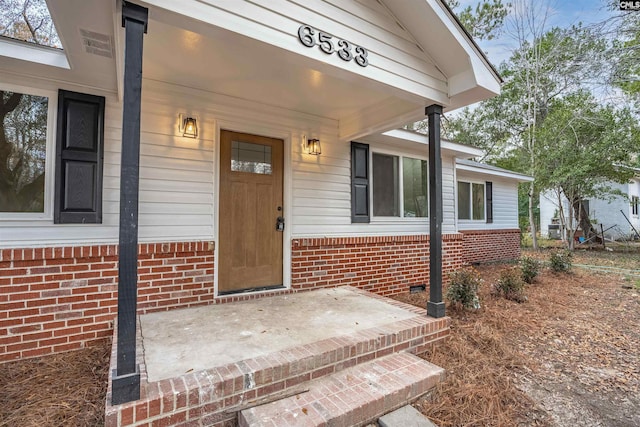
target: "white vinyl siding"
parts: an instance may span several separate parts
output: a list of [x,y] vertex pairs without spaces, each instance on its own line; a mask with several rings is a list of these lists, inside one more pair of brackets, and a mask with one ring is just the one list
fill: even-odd
[[[303,153],[301,144],[292,144],[293,194],[293,237],[334,236],[361,236],[429,234],[429,218],[373,217],[370,223],[351,224],[351,187],[350,164],[350,144],[337,141],[336,135],[332,138],[328,135],[320,135],[323,149],[321,156],[313,156]],[[454,158],[443,152],[443,181],[443,233],[455,233],[454,170]],[[370,144],[370,151],[426,160],[428,156],[428,145],[410,142],[397,146],[384,145],[379,143],[369,143],[365,138],[357,142]]]
[[[630,201],[634,195],[640,195],[640,178],[632,178],[628,184],[623,184],[608,182],[607,185],[626,196],[615,195],[612,199],[588,199],[589,205],[589,214],[591,219],[596,222],[596,228],[599,232],[601,224],[607,238],[615,239],[628,238],[634,236],[633,227],[640,232],[640,216],[634,215]],[[558,198],[550,190],[540,195],[541,235],[546,236],[550,235],[548,227],[558,210]],[[562,200],[564,213],[567,221],[569,214],[569,203],[563,195]],[[627,215],[627,220],[623,215]]]
[[[154,101],[150,91],[143,90],[141,129],[139,217],[139,241],[180,241],[213,239],[213,133],[211,127],[204,137],[195,140],[178,136],[174,129],[177,124],[177,114],[167,114],[166,104]],[[24,220],[0,221],[0,245],[5,247],[103,243],[116,243],[118,238],[119,217],[121,136],[122,109],[114,94],[103,93],[73,86],[18,77],[13,77],[22,84],[55,92],[60,88],[106,96],[103,202],[103,224],[81,225],[54,225],[52,219],[35,221]]]
[[[517,180],[471,172],[458,170],[457,175],[458,182],[464,182],[479,183],[483,184],[488,181],[492,182],[493,208],[493,223],[486,223],[486,213],[483,220],[457,220],[459,230],[507,229],[511,229],[518,228],[518,184]],[[486,207],[486,186],[485,188],[485,209]]]
[[[216,137],[219,128],[285,139],[285,200],[286,236],[293,238],[309,236],[352,236],[429,234],[428,218],[393,218],[366,224],[351,224],[350,143],[338,140],[338,121],[271,107],[266,107],[237,99],[144,79],[141,130],[140,197],[139,238],[141,242],[155,242],[201,240],[215,240],[217,190]],[[0,222],[0,246],[5,247],[50,246],[103,243],[116,243],[118,239],[119,215],[120,146],[122,110],[115,94],[90,90],[86,88],[17,76],[3,76],[3,81],[56,92],[59,88],[106,96],[103,208],[103,223],[88,225],[54,225],[52,220],[13,220]],[[455,232],[454,209],[454,158],[443,153],[443,233]],[[377,143],[373,148],[413,158],[428,159],[428,146],[409,141],[402,145],[387,146]],[[198,118],[199,135],[196,139],[181,137],[178,133],[178,113],[192,114]],[[302,140],[304,134],[322,141],[322,154],[318,156],[304,154]]]
[[[200,1],[148,0],[147,3],[218,26],[287,50],[378,81],[444,104],[449,102],[446,78],[422,50],[410,33],[401,27],[391,13],[374,0],[347,1],[337,0],[272,0],[263,2],[247,1],[218,1],[208,0]],[[360,67],[352,61],[344,61],[334,54],[328,55],[316,48],[307,48],[298,41],[298,28],[303,24],[307,24],[318,30],[368,49],[368,67]]]

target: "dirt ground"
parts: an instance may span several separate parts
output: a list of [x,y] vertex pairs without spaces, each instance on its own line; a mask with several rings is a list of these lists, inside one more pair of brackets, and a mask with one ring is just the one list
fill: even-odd
[[[454,426],[640,426],[640,280],[621,274],[602,274],[576,268],[571,274],[555,274],[545,269],[533,284],[526,288],[528,300],[521,304],[489,296],[489,289],[501,270],[510,266],[497,264],[476,268],[485,282],[480,290],[482,309],[474,313],[449,311],[452,321],[451,339],[436,348],[425,358],[447,369],[448,379],[430,397],[418,403],[417,407],[441,427]],[[620,267],[640,269],[640,255],[623,256],[621,263],[609,255],[576,254],[574,261],[590,260],[591,264],[608,262]],[[424,307],[426,294],[415,294],[398,298]]]
[[[520,304],[491,296],[488,291],[502,268],[510,268],[509,264],[496,264],[477,267],[484,282],[480,290],[482,308],[474,312],[448,310],[452,319],[451,338],[437,346],[425,358],[447,369],[447,380],[428,397],[415,405],[441,427],[456,426],[592,426],[635,427],[640,425],[640,279],[621,273],[599,273],[577,268],[570,274],[554,274],[545,268],[534,284],[526,286],[527,301]],[[89,349],[0,365],[0,426],[102,426],[109,353],[109,342]],[[574,263],[607,265],[618,268],[640,270],[640,254],[576,252]],[[400,296],[396,298],[425,307],[427,293]],[[541,259],[548,259],[548,251],[532,254]]]

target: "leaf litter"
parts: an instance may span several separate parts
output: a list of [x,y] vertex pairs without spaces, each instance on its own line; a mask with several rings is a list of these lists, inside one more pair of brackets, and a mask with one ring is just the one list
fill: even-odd
[[[528,302],[520,304],[490,296],[489,289],[502,269],[509,268],[510,264],[496,264],[477,267],[485,283],[480,291],[482,309],[475,311],[448,311],[451,321],[451,334],[447,340],[434,346],[424,358],[446,369],[447,377],[429,396],[416,403],[416,407],[441,427],[454,426],[640,426],[640,388],[640,298],[636,291],[621,288],[623,277],[577,270],[570,274],[555,274],[545,269],[534,283],[526,288]],[[420,294],[403,294],[395,298],[424,308],[429,292]]]

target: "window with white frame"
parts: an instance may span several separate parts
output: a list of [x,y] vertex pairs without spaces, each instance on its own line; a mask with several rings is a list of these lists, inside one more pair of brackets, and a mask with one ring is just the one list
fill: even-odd
[[372,207],[373,217],[418,218],[428,216],[428,176],[427,161],[410,157],[385,154],[373,151],[371,168],[372,178]]
[[639,210],[640,198],[637,196],[632,196],[631,201],[632,211],[632,215],[637,216],[639,215]]
[[457,185],[458,215],[458,220],[485,220],[485,183],[458,181]]
[[41,220],[62,223],[93,224],[102,222],[102,184],[105,97],[63,90],[53,91],[10,85],[0,84],[0,220]]
[[51,197],[47,184],[50,180],[51,148],[50,149],[52,113],[49,96],[19,88],[12,90],[4,90],[0,86],[0,122],[2,126],[0,133],[0,214],[18,214],[43,215],[47,210],[47,201]]

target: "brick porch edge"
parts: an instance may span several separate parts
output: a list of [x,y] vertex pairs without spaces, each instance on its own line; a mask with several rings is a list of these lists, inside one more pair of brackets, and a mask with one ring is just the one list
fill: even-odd
[[273,353],[201,371],[186,373],[180,376],[155,382],[148,382],[141,331],[138,321],[137,348],[137,360],[141,374],[141,400],[118,405],[111,405],[111,378],[115,368],[116,344],[112,349],[110,376],[106,400],[105,426],[180,426],[203,425],[219,427],[237,427],[237,412],[246,403],[295,386],[389,354],[405,351],[414,354],[423,354],[436,343],[449,335],[450,319],[446,317],[438,319],[427,317],[425,309],[358,290],[353,291],[414,313],[414,317],[346,335],[339,336],[283,350]]

